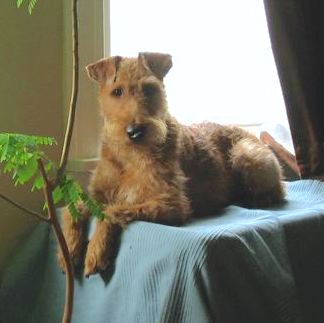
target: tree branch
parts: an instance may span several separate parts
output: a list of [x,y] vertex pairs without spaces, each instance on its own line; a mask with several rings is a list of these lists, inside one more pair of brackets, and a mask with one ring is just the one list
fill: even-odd
[[62,252],[65,264],[66,272],[66,285],[65,296],[64,311],[63,316],[62,323],[70,323],[72,316],[73,305],[74,287],[74,281],[73,268],[71,259],[66,241],[60,225],[58,221],[55,207],[52,194],[52,186],[47,177],[45,169],[41,159],[39,159],[38,164],[40,172],[44,180],[44,193],[45,197],[48,207],[48,213],[51,225],[55,233],[60,247]]
[[73,60],[72,83],[72,88],[70,106],[68,119],[66,131],[63,145],[61,159],[60,164],[55,182],[55,186],[59,183],[64,173],[67,164],[70,147],[75,119],[75,115],[77,104],[78,93],[79,85],[79,58],[78,37],[79,39],[78,30],[78,25],[77,2],[79,0],[72,0],[72,46]]
[[8,197],[1,193],[0,194],[0,198],[1,198],[10,204],[25,212],[26,213],[35,217],[39,220],[47,222],[50,220],[39,213],[35,211],[31,210],[20,204],[12,200]]

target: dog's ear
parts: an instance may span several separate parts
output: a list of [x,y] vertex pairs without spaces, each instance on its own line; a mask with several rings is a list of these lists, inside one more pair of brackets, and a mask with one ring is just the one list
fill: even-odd
[[112,83],[115,81],[119,64],[122,59],[120,56],[115,56],[108,58],[102,59],[94,63],[90,64],[86,67],[87,72],[89,77],[97,82],[101,84],[105,84]]
[[165,76],[168,72],[172,66],[172,59],[171,55],[158,53],[154,53],[142,52],[144,53],[139,53],[138,59],[141,65],[142,66],[146,69],[152,72],[156,77],[162,81]]

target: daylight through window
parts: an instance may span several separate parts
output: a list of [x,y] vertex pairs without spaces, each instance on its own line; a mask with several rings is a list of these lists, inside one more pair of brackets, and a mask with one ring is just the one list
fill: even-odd
[[110,43],[112,55],[134,56],[140,51],[157,51],[171,54],[173,58],[173,67],[165,79],[170,111],[180,121],[187,124],[207,120],[223,123],[248,124],[261,124],[271,122],[287,125],[285,109],[278,77],[271,49],[263,4],[263,0],[225,0],[176,1],[172,0],[155,1],[147,0],[110,0],[110,20],[111,28]]

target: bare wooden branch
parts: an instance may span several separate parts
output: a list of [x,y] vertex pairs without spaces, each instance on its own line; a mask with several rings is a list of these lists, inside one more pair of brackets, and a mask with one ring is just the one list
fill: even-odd
[[70,323],[72,316],[73,305],[74,289],[74,281],[73,268],[72,263],[67,244],[60,225],[58,221],[57,214],[54,203],[52,193],[52,186],[48,179],[44,166],[41,159],[39,159],[38,164],[40,172],[44,180],[44,193],[45,197],[48,207],[48,212],[50,223],[55,233],[64,258],[66,270],[66,283],[65,298],[64,311],[62,321],[62,323]]
[[49,221],[49,219],[37,212],[29,209],[26,207],[14,201],[5,195],[1,193],[0,194],[0,198],[1,198],[7,202],[21,210],[26,213],[35,217],[39,220],[47,222]]
[[277,142],[268,132],[264,131],[260,133],[260,140],[264,143],[271,147],[274,151],[287,165],[297,176],[300,176],[300,172],[298,164],[297,164],[295,156],[289,152],[286,148]]
[[68,119],[66,131],[63,145],[61,159],[60,164],[55,182],[55,186],[59,183],[65,171],[68,159],[73,130],[75,119],[79,86],[79,44],[78,25],[77,2],[79,0],[72,0],[72,46],[73,60],[72,83],[72,88],[70,106]]

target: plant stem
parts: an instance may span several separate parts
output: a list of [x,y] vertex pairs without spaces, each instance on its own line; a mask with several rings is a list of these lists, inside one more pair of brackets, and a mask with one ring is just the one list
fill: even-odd
[[47,222],[49,222],[49,218],[44,217],[44,216],[37,212],[29,209],[22,205],[12,200],[8,197],[0,193],[0,198],[1,198],[7,202],[11,204],[21,210],[35,217],[39,220]]
[[66,269],[66,287],[64,311],[62,323],[69,323],[71,320],[73,307],[74,285],[73,267],[67,244],[60,225],[57,219],[56,210],[53,201],[52,190],[58,185],[59,185],[65,172],[68,159],[71,142],[75,119],[79,86],[79,71],[78,24],[78,10],[77,6],[78,0],[72,0],[72,58],[73,62],[72,79],[72,85],[71,96],[67,126],[64,139],[60,163],[53,185],[48,181],[44,167],[41,160],[39,160],[39,167],[45,182],[45,186],[44,191],[48,205],[48,210],[51,224],[56,235],[64,258]]
[[55,186],[59,183],[64,173],[67,164],[70,147],[75,119],[75,115],[77,104],[78,93],[79,85],[79,62],[78,29],[78,21],[77,0],[72,0],[72,48],[73,60],[72,83],[72,88],[70,106],[68,119],[66,131],[63,145],[61,159],[60,164],[55,182]]
[[49,221],[55,233],[62,252],[65,263],[66,271],[66,285],[65,296],[64,311],[62,321],[62,323],[70,323],[72,316],[73,305],[74,287],[74,283],[73,268],[72,263],[67,244],[65,239],[60,225],[58,221],[55,206],[53,201],[52,190],[52,186],[47,177],[45,169],[41,159],[39,159],[38,162],[40,172],[44,180],[44,193],[48,208]]

